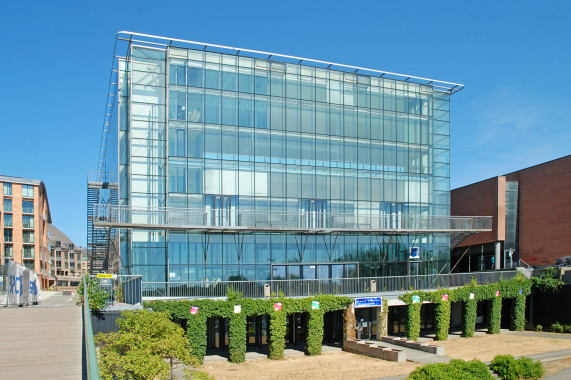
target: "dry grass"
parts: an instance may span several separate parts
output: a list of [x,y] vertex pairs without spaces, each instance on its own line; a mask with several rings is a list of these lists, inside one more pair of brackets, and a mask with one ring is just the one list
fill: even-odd
[[469,338],[464,338],[450,339],[446,341],[436,342],[430,343],[445,346],[445,355],[449,357],[454,358],[469,360],[476,358],[485,361],[491,361],[496,355],[503,354],[510,354],[516,357],[522,356],[568,349],[571,349],[571,339],[565,339],[534,337],[520,335],[502,334],[496,334],[492,335],[486,335]]
[[571,368],[571,358],[566,358],[568,359],[557,360],[545,362],[544,361],[543,365],[545,372],[545,376],[553,374],[561,371],[568,368]]
[[226,362],[219,362],[206,363],[198,369],[209,373],[216,379],[245,379],[249,380],[260,379],[270,379],[274,380],[283,379],[348,379],[355,380],[376,378],[410,373],[418,364],[410,362],[395,363],[340,351],[340,352],[325,353],[319,356],[312,357],[299,355],[286,357],[286,359],[277,361],[266,359],[249,360],[241,364],[234,364]]

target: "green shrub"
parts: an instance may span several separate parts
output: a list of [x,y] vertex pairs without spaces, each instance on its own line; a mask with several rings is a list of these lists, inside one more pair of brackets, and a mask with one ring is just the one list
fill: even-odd
[[539,323],[536,327],[536,331],[540,332],[543,331],[543,326],[540,324]]
[[[87,285],[87,292],[89,301],[90,311],[102,311],[107,305],[107,301],[109,298],[109,294],[104,290],[100,287],[98,279],[89,277],[86,273],[85,277]],[[84,283],[85,282],[81,281],[78,289],[76,295],[76,304],[83,306],[84,302]]]
[[555,322],[555,323],[551,325],[551,331],[554,332],[559,333],[563,333],[564,331],[564,326],[559,323],[560,322]]
[[428,364],[416,369],[406,378],[412,380],[453,380],[457,379],[470,380],[494,380],[487,366],[482,362],[478,360],[473,360],[468,362],[458,359],[452,359],[449,364],[439,363]]
[[529,358],[521,358],[517,360],[511,355],[497,355],[490,364],[490,366],[495,373],[502,379],[508,380],[527,379],[538,379],[542,377],[544,373],[542,364],[539,362],[535,362]]
[[119,331],[106,334],[98,334],[95,338],[99,346],[99,366],[102,379],[166,379],[170,378],[169,372],[175,363],[182,363],[193,366],[198,364],[198,360],[191,355],[191,351],[183,329],[175,323],[170,320],[168,312],[151,312],[147,310],[122,312],[122,317],[117,320]]

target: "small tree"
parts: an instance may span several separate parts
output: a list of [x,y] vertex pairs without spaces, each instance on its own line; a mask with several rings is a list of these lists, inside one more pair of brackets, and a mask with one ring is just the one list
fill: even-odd
[[[96,278],[91,278],[86,273],[85,278],[87,285],[87,294],[88,294],[90,310],[93,311],[99,311],[103,310],[106,306],[109,295],[105,290],[100,287],[99,282]],[[76,295],[76,304],[83,306],[84,302],[84,283],[85,282],[81,281]]]
[[153,312],[146,310],[122,312],[122,317],[116,321],[120,331],[96,335],[96,342],[100,345],[99,354],[99,365],[102,378],[107,379],[170,379],[169,371],[172,371],[173,364],[180,363],[194,366],[198,364],[198,360],[192,356],[184,330],[169,319],[170,312]]

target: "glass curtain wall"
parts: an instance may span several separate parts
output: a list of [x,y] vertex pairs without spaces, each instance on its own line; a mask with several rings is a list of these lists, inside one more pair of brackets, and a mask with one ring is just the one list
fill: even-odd
[[[166,50],[132,47],[130,61],[120,64],[119,142],[120,204],[136,207],[173,207],[209,210],[211,225],[234,225],[239,211],[304,213],[308,228],[322,226],[329,214],[346,214],[398,229],[406,215],[449,215],[449,95],[435,91],[430,86],[275,61],[171,47]],[[415,273],[440,273],[449,261],[449,239],[447,234],[386,235],[375,236],[363,235],[223,234],[166,231],[154,232],[138,230],[132,233],[121,231],[121,244],[124,262],[133,272],[146,275],[145,281],[264,280],[272,278],[272,265],[301,263],[299,278],[319,278],[320,270],[312,270],[311,264],[358,263],[358,276],[407,275],[411,270],[408,260],[410,247],[420,247],[421,263],[413,266]],[[326,266],[332,277],[348,271]]]

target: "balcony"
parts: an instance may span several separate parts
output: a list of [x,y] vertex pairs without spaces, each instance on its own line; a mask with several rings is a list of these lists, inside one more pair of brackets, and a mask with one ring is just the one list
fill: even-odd
[[492,231],[492,217],[484,216],[451,216],[384,214],[377,212],[365,214],[357,213],[347,214],[323,212],[298,212],[256,211],[224,209],[138,208],[123,206],[99,204],[94,205],[92,219],[95,227],[133,228],[187,230],[233,233],[248,232],[270,232],[316,234],[348,233],[371,234],[449,233],[454,232],[465,232],[474,233]]
[[452,288],[466,285],[473,279],[482,284],[496,282],[501,278],[506,279],[514,277],[518,272],[514,270],[509,271],[493,271],[443,274],[408,276],[397,276],[354,278],[295,280],[239,281],[170,282],[142,282],[144,299],[169,298],[224,298],[229,287],[242,293],[245,297],[258,298],[265,297],[263,290],[269,286],[269,292],[277,294],[282,293],[287,297],[303,297],[318,294],[330,294],[356,296],[361,295],[394,292],[405,292],[413,290],[422,290],[444,288]]

